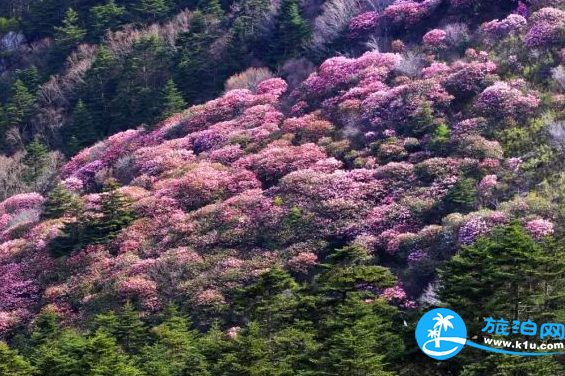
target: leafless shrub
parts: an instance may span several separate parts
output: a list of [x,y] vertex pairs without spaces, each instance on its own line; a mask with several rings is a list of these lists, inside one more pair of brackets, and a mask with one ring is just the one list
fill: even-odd
[[546,130],[550,138],[551,145],[559,149],[563,152],[565,152],[565,121],[554,121],[553,119],[547,118],[545,121],[546,126]]
[[134,163],[134,157],[130,154],[129,154],[122,157],[117,160],[114,166],[114,174],[118,181],[122,184],[129,184],[134,177],[134,171],[133,167]]
[[303,57],[299,59],[292,59],[286,62],[282,67],[281,71],[291,89],[296,87],[313,73],[316,69],[315,65],[311,62]]
[[25,192],[27,187],[23,180],[23,175],[25,167],[22,162],[22,153],[18,153],[10,157],[0,155],[0,202],[11,196],[18,193]]
[[363,0],[331,0],[324,4],[321,15],[316,18],[314,22],[314,33],[312,43],[312,47],[316,50],[323,51],[326,44],[333,41],[338,38],[348,25],[351,19],[362,12],[365,4]]
[[396,1],[394,0],[368,0],[367,3],[368,7],[372,10],[376,12],[379,12],[383,10],[390,5]]
[[59,168],[64,164],[65,158],[59,151],[49,152],[48,158],[47,165],[45,169],[41,175],[37,179],[34,183],[33,190],[41,192],[44,192],[53,186],[57,176]]
[[10,220],[7,227],[10,228],[14,228],[20,225],[28,223],[39,222],[40,211],[31,209],[29,210],[24,210],[13,215]]
[[439,290],[439,287],[437,283],[430,283],[426,288],[423,293],[419,299],[419,303],[423,306],[439,306],[441,303],[437,295],[437,291]]
[[551,69],[552,77],[561,87],[561,88],[565,89],[565,68],[561,65],[558,66],[558,67]]
[[273,77],[272,72],[267,68],[261,67],[263,68],[250,68],[238,74],[232,76],[226,81],[225,86],[226,91],[237,89],[248,89],[252,91],[255,91],[257,85],[261,82],[265,80]]
[[103,45],[118,57],[126,55],[131,52],[134,43],[144,37],[155,35],[160,37],[172,48],[174,48],[176,40],[179,34],[188,31],[190,27],[191,12],[185,10],[177,15],[170,21],[164,24],[153,24],[143,28],[136,28],[132,25],[128,25],[121,30],[108,32],[104,39]]
[[372,35],[367,41],[365,44],[365,45],[369,50],[376,51],[380,51],[382,46],[382,39],[374,35]]
[[221,61],[224,57],[225,53],[231,42],[234,33],[231,29],[230,31],[225,33],[213,42],[210,48],[210,53],[213,58],[217,61]]
[[459,46],[463,41],[469,34],[469,30],[466,24],[462,23],[453,23],[446,25],[443,29],[446,33],[448,43],[453,46]]
[[419,77],[424,66],[424,59],[422,55],[417,53],[412,52],[408,52],[403,55],[401,60],[399,60],[394,69],[397,73],[413,78]]

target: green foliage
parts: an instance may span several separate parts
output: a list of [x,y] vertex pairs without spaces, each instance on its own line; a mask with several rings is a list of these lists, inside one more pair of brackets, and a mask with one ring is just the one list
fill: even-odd
[[90,10],[90,16],[92,28],[91,33],[96,36],[102,36],[106,31],[115,29],[120,24],[125,13],[125,8],[116,4],[114,0],[108,0],[106,4],[94,6]]
[[125,227],[134,220],[134,214],[131,208],[131,204],[127,198],[119,192],[117,182],[113,180],[108,180],[104,187],[104,192],[100,196],[99,205],[95,208],[86,210],[78,205],[72,205],[64,210],[70,210],[69,218],[66,220],[65,225],[62,230],[62,234],[49,243],[49,250],[53,257],[58,257],[70,254],[80,250],[85,246],[89,244],[94,244],[107,243],[114,239],[120,232]]
[[65,155],[66,154],[70,156],[74,154],[84,147],[93,143],[97,138],[94,119],[90,111],[82,100],[79,100],[75,108],[68,124],[63,131],[66,141]]
[[47,219],[59,218],[72,211],[76,205],[76,198],[63,187],[61,185],[57,185],[49,194],[44,205],[43,217]]
[[59,48],[66,53],[78,45],[82,41],[86,34],[86,30],[79,26],[79,17],[77,12],[73,8],[69,8],[66,13],[61,26],[55,27],[55,41]]
[[[484,317],[507,317],[513,320],[543,318],[547,319],[549,315],[559,314],[559,305],[563,298],[559,290],[563,276],[563,250],[551,244],[538,244],[517,222],[508,226],[495,228],[490,236],[480,238],[472,245],[465,247],[442,267],[441,273],[444,283],[444,288],[441,293],[441,300],[463,317],[470,331],[480,326]],[[520,312],[528,312],[527,317],[522,317]]]
[[44,174],[49,162],[49,152],[48,148],[37,140],[35,140],[28,145],[23,162],[26,167],[23,178],[26,183],[36,189],[38,179]]
[[168,0],[138,0],[137,8],[136,9],[143,17],[147,17],[151,20],[159,20],[164,18],[168,13],[170,9],[170,5]]
[[32,66],[26,69],[16,70],[16,77],[21,80],[30,93],[35,93],[40,83],[40,76],[39,71],[35,65]]
[[459,177],[456,183],[448,191],[443,200],[447,211],[452,212],[458,211],[465,212],[471,211],[476,206],[477,198],[476,181],[471,178]]
[[104,189],[104,193],[100,195],[98,207],[89,211],[87,219],[84,228],[85,240],[86,244],[106,243],[115,238],[123,228],[133,221],[134,217],[134,213],[131,209],[131,204],[125,196],[118,191],[119,185],[115,180],[108,180],[105,184]]
[[0,375],[5,376],[31,376],[35,374],[35,369],[23,358],[15,351],[9,348],[4,342],[0,342]]
[[19,23],[17,19],[15,18],[10,18],[0,17],[0,34],[4,34],[10,31],[15,31],[19,29]]
[[285,61],[286,59],[298,56],[303,51],[306,44],[311,38],[312,32],[307,21],[303,19],[300,10],[298,0],[283,0],[277,20],[277,25],[273,39],[273,43],[271,55],[273,59]]
[[11,96],[5,107],[5,127],[15,127],[24,124],[32,114],[33,107],[35,102],[34,97],[21,79],[17,79],[12,86],[11,91]]
[[182,96],[180,92],[172,79],[169,79],[166,84],[163,94],[162,117],[164,119],[172,115],[185,109],[187,105]]

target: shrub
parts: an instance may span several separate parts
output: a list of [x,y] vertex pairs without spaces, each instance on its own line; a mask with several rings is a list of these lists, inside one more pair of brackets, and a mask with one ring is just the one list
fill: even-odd
[[267,68],[252,68],[254,67],[248,69],[243,72],[236,74],[232,76],[226,81],[225,86],[225,90],[229,91],[237,89],[247,89],[253,92],[256,90],[258,84],[264,81],[273,77],[272,72]]

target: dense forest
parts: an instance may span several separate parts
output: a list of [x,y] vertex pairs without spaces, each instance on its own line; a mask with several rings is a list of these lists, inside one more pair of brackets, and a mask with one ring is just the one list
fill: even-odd
[[[565,356],[509,356],[466,347],[454,358],[439,362],[419,350],[414,334],[419,318],[432,308],[445,306],[464,318],[470,338],[482,337],[485,318],[563,323],[565,311],[565,0],[7,0],[0,2],[0,376],[354,376],[480,376],[565,375]],[[512,340],[529,340],[522,334],[512,334]]]

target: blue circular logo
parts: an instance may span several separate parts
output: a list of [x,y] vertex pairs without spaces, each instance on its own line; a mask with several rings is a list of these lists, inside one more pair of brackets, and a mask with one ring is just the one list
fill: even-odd
[[453,311],[443,308],[437,308],[428,312],[419,320],[415,334],[418,345],[424,353],[433,358],[439,360],[444,360],[452,357],[459,353],[466,343],[467,332],[465,324],[460,316]]

